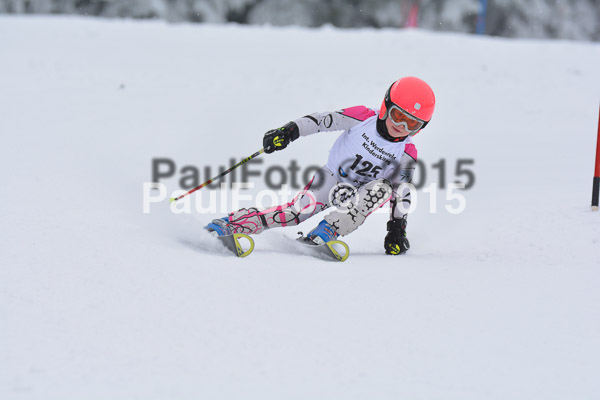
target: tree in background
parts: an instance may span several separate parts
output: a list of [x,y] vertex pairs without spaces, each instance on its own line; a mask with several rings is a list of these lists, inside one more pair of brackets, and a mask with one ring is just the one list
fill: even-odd
[[[233,22],[247,24],[291,25],[316,27],[328,24],[345,28],[373,27],[377,28],[415,26],[430,30],[472,33],[476,32],[477,20],[481,7],[481,0],[0,0],[0,13],[33,14],[71,14],[107,17],[161,19],[171,22],[196,22],[219,23]],[[600,0],[487,0],[486,34],[497,36],[539,38],[553,38],[600,41]]]

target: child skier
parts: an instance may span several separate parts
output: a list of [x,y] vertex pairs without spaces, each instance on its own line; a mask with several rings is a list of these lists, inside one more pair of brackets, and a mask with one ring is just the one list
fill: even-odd
[[412,139],[431,119],[435,105],[434,93],[427,83],[416,77],[404,77],[394,82],[387,91],[379,112],[360,105],[335,112],[314,113],[288,123],[280,128],[268,131],[263,137],[263,145],[266,153],[283,150],[293,141],[301,137],[324,131],[343,131],[331,149],[327,164],[319,169],[303,190],[289,203],[261,211],[256,208],[243,208],[208,224],[205,228],[219,236],[225,236],[237,233],[256,234],[270,228],[296,225],[331,206],[336,206],[336,210],[326,216],[306,237],[318,245],[352,233],[364,222],[368,215],[390,200],[391,208],[384,245],[386,254],[404,254],[409,248],[409,242],[406,236],[407,215],[405,210],[410,203],[410,191],[406,186],[400,189],[401,183],[411,183],[417,152]]

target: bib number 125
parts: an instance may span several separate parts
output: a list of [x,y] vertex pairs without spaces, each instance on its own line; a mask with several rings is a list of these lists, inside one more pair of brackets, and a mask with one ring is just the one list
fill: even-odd
[[365,177],[377,178],[378,173],[381,171],[382,167],[378,166],[374,166],[371,162],[367,161],[363,161],[363,156],[359,154],[356,154],[356,158],[353,163],[350,167],[350,170],[354,170],[356,174]]

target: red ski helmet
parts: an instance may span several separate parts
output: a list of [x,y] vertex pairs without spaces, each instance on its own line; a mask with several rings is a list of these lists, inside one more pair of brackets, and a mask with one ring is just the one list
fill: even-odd
[[388,116],[388,109],[395,105],[408,114],[424,122],[422,130],[431,119],[435,106],[435,96],[433,91],[429,85],[421,79],[414,77],[404,77],[394,82],[386,92],[379,114],[378,119],[385,120]]

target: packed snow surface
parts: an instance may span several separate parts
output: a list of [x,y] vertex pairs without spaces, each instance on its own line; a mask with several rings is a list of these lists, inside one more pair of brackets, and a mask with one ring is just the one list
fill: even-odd
[[[419,31],[315,29],[196,25],[49,17],[0,17],[0,118],[3,207],[0,216],[0,399],[600,399],[600,213],[590,212],[600,81],[600,45],[562,41],[517,41]],[[299,252],[289,239],[317,224],[321,217],[255,237],[257,247],[249,258],[234,258],[200,228],[223,211],[174,213],[167,200],[151,204],[144,214],[144,182],[151,182],[153,158],[169,158],[177,164],[175,177],[161,180],[170,195],[179,188],[185,165],[213,172],[262,148],[262,133],[306,114],[363,104],[377,109],[389,84],[401,76],[420,76],[434,88],[438,104],[431,124],[414,138],[424,167],[418,174],[426,185],[417,192],[418,205],[407,221],[411,250],[398,258],[382,254],[387,210],[373,214],[359,230],[345,238],[352,252],[346,263],[329,262]],[[263,175],[249,178],[255,187],[241,193],[256,197],[265,187],[265,170],[295,160],[302,170],[324,164],[337,133],[324,133],[297,140],[285,151],[259,157],[264,161],[251,167]],[[435,190],[435,203],[426,187],[439,181],[440,169],[431,166],[445,159],[445,184],[468,178],[456,173],[458,160],[473,160],[474,186],[464,191]],[[193,202],[213,192],[216,202],[233,200],[221,191],[201,191],[189,197]],[[458,206],[453,193],[463,194],[467,206],[457,215],[445,209]]]

